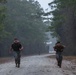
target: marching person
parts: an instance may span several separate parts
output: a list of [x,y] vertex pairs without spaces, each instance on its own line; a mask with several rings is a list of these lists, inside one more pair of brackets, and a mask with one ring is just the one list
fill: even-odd
[[20,65],[21,52],[23,49],[23,47],[17,38],[14,38],[14,41],[12,45],[11,46],[10,51],[14,51],[13,52],[15,59],[16,68],[17,66],[19,69]]
[[59,40],[55,45],[54,47],[54,51],[56,51],[56,56],[57,62],[59,67],[61,68],[62,60],[63,59],[62,54],[64,47]]

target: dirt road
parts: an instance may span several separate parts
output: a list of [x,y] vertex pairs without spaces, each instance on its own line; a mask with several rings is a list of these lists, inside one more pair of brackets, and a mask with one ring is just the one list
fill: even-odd
[[76,65],[73,63],[69,61],[64,60],[63,63],[62,68],[60,68],[56,65],[56,61],[57,60],[46,57],[50,55],[49,54],[47,55],[42,55],[30,56],[22,58],[21,63],[21,67],[20,68],[16,68],[14,62],[11,62],[3,64],[0,65],[0,75],[76,75]]

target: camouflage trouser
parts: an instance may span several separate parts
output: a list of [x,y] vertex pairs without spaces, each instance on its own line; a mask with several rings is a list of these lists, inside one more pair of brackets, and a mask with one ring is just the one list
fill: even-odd
[[59,67],[61,67],[63,56],[62,58],[62,53],[61,52],[57,52],[56,55],[57,62]]
[[20,62],[21,52],[19,51],[14,51],[15,62],[16,64],[20,64]]

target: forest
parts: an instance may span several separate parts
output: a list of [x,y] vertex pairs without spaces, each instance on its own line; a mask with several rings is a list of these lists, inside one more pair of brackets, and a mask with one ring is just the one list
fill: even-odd
[[[10,56],[9,51],[9,50],[14,38],[17,37],[20,41],[22,44],[24,48],[23,53],[25,55],[37,54],[44,53],[48,53],[48,50],[45,43],[47,38],[46,37],[45,33],[47,30],[52,32],[51,33],[52,37],[58,38],[56,39],[60,41],[65,45],[64,55],[76,55],[76,33],[75,35],[76,27],[76,0],[54,0],[48,4],[51,10],[50,12],[45,13],[43,9],[39,3],[38,1],[32,0],[0,0],[0,57],[5,56]],[[48,21],[44,22],[45,17],[43,18],[42,16],[46,16],[51,15],[52,13],[52,17],[50,19],[50,24],[47,28]]]
[[50,34],[54,37],[57,37],[57,40],[60,40],[66,47],[64,51],[64,55],[76,55],[76,0],[52,0],[54,1],[48,4],[52,10],[52,11],[49,12],[48,15],[52,14],[54,16],[49,19],[53,20],[50,22],[50,26],[48,28],[48,30],[49,28],[52,33]]
[[38,1],[30,0],[0,0],[0,57],[5,56],[9,56],[12,54],[9,54],[9,50],[11,45],[13,42],[14,38],[18,38],[23,46],[24,47],[23,54],[26,55],[37,54],[44,53],[48,53],[48,49],[47,51],[46,46],[44,42],[46,41],[45,35],[46,27],[45,23],[43,21],[42,17],[42,13],[44,12],[42,8],[41,7],[41,6]]

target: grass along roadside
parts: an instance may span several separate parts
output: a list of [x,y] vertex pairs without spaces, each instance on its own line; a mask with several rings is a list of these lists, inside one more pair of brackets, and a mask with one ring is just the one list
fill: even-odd
[[[63,56],[63,60],[65,60],[73,62],[76,64],[76,56]],[[57,57],[54,55],[52,55],[47,57],[55,59]]]
[[0,64],[3,64],[4,63],[13,61],[13,58],[11,57],[0,57]]

